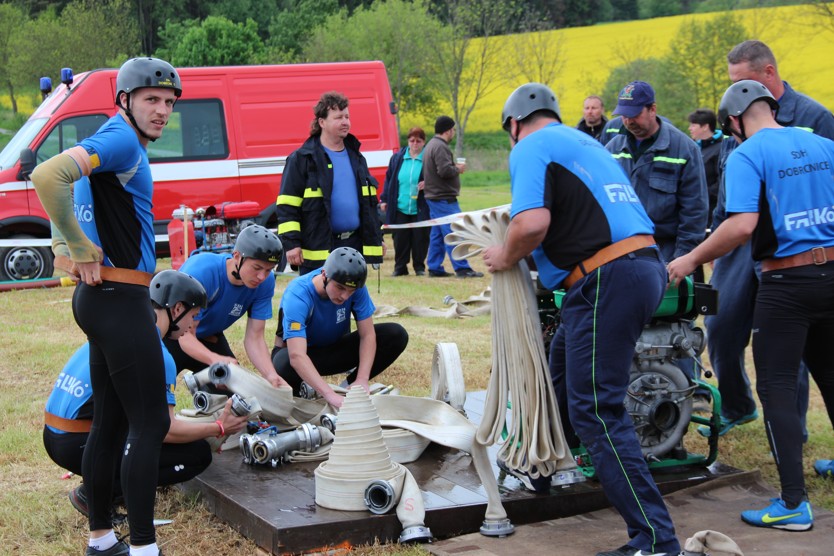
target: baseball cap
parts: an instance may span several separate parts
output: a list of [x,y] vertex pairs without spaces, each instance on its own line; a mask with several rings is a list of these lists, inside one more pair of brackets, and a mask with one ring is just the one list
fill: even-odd
[[631,118],[635,117],[641,113],[644,107],[655,103],[655,93],[651,85],[643,81],[633,81],[627,85],[619,92],[617,105],[612,114]]

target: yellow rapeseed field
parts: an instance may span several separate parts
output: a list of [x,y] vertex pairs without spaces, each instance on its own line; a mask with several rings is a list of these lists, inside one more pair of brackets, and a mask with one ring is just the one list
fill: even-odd
[[[712,13],[616,23],[544,32],[554,45],[560,43],[563,62],[561,75],[556,83],[548,83],[558,95],[564,121],[573,126],[582,115],[582,102],[587,95],[600,93],[611,70],[617,66],[632,60],[667,54],[671,42],[680,26],[694,20],[702,21],[719,15]],[[827,31],[814,21],[805,5],[735,11],[748,30],[749,38],[762,40],[772,48],[777,59],[781,76],[796,89],[809,95],[830,108],[834,107],[834,33]],[[517,84],[506,83],[500,72],[488,77],[501,85],[480,101],[468,122],[467,131],[500,131],[500,115],[504,101]],[[510,41],[517,40],[513,35],[495,38],[505,52],[513,52]],[[402,126],[405,130],[411,125],[428,125],[420,118],[411,118],[404,114]],[[446,105],[438,107],[438,114],[450,109]],[[558,33],[563,37],[559,42]]]

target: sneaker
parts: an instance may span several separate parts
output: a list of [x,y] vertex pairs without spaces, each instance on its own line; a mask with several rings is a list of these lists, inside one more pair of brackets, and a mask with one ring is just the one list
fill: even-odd
[[447,277],[451,276],[451,273],[447,272],[444,270],[429,270],[428,272],[430,277]]
[[83,483],[68,493],[68,497],[71,504],[77,511],[86,517],[89,517],[88,502],[84,485]]
[[803,531],[810,530],[813,526],[813,513],[809,501],[802,501],[795,509],[788,509],[780,498],[773,498],[769,506],[761,510],[749,510],[741,512],[741,518],[744,522],[754,526],[781,529],[791,531]]
[[415,270],[415,275],[418,276],[424,276],[425,274],[425,270]]
[[649,552],[638,549],[629,545],[624,545],[621,547],[611,551],[600,552],[595,556],[666,556],[667,553],[657,552]]
[[409,273],[407,269],[395,269],[393,273],[391,275],[392,277],[407,276]]
[[823,477],[830,478],[834,478],[834,460],[821,459],[814,462],[814,468],[817,474]]
[[107,550],[98,550],[88,546],[86,550],[85,556],[129,556],[130,552],[130,548],[128,544],[121,540]]
[[479,278],[484,276],[484,274],[480,272],[475,271],[470,268],[468,269],[460,269],[455,271],[456,278]]
[[[719,430],[718,437],[724,436],[724,435],[736,426],[749,423],[758,419],[758,413],[755,409],[753,412],[737,419],[732,420],[720,417]],[[711,434],[710,426],[702,425],[697,428],[699,434],[705,437],[709,437]]]

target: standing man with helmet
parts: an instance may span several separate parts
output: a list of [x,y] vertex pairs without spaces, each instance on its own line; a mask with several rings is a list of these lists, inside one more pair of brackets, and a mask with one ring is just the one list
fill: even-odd
[[600,144],[578,130],[562,125],[556,96],[547,86],[531,82],[513,91],[504,105],[501,122],[513,145],[509,161],[512,197],[511,220],[504,243],[484,250],[484,261],[490,273],[507,270],[532,252],[543,285],[549,289],[567,288],[561,310],[562,323],[551,345],[550,368],[568,442],[576,448],[580,439],[590,454],[606,495],[627,523],[630,540],[617,550],[601,552],[597,556],[621,556],[677,554],[680,548],[670,516],[643,458],[632,420],[623,407],[636,340],[658,306],[666,287],[666,273],[652,234],[654,227],[624,172]]
[[[340,247],[331,252],[320,271],[300,276],[289,283],[282,296],[272,360],[276,370],[291,385],[296,396],[303,381],[312,387],[334,408],[339,408],[344,400],[321,377],[349,372],[346,383],[369,389],[369,379],[381,373],[397,359],[407,346],[408,334],[399,323],[374,324],[372,316],[375,308],[366,287],[367,267],[364,259],[356,250],[348,247]],[[351,332],[351,315],[356,322],[356,332]]]
[[263,377],[275,387],[286,386],[286,382],[277,374],[272,364],[264,336],[266,321],[272,318],[272,300],[275,289],[274,267],[283,257],[283,247],[277,235],[260,225],[252,225],[240,231],[232,254],[201,253],[187,259],[180,270],[193,276],[203,285],[208,293],[208,306],[195,317],[194,332],[183,335],[178,341],[166,339],[165,344],[173,356],[178,370],[189,369],[196,372],[215,363],[238,363],[223,332],[246,313],[248,315],[244,341],[245,350],[251,362]]
[[730,86],[722,98],[718,116],[723,129],[740,143],[727,160],[725,174],[727,219],[695,251],[668,264],[670,279],[676,285],[695,266],[717,258],[751,239],[752,257],[761,263],[762,273],[753,316],[753,354],[757,372],[757,389],[764,413],[765,429],[780,478],[782,496],[764,509],[741,512],[742,520],[754,526],[801,531],[813,527],[813,515],[805,489],[802,460],[802,424],[796,408],[797,375],[803,358],[819,387],[834,426],[834,369],[829,352],[834,340],[834,223],[828,216],[834,203],[834,142],[796,128],[779,126],[772,112],[780,106],[766,86],[754,80],[741,80]]
[[287,261],[303,275],[321,267],[330,252],[339,246],[349,246],[362,253],[368,263],[377,264],[382,262],[385,251],[380,219],[377,210],[377,181],[370,173],[365,159],[360,152],[360,142],[350,132],[349,100],[342,94],[333,91],[322,94],[313,110],[314,116],[309,137],[302,146],[288,157],[283,174],[280,192],[277,200],[278,232],[287,254]]
[[[722,397],[721,426],[718,435],[723,435],[736,426],[751,422],[758,418],[756,403],[753,397],[745,366],[745,351],[750,339],[756,294],[759,284],[759,270],[751,254],[751,246],[747,241],[716,260],[710,282],[720,292],[720,312],[705,318],[707,334],[707,349],[712,367],[718,379],[718,387]],[[775,117],[777,124],[788,127],[797,127],[834,141],[834,115],[818,101],[796,91],[780,77],[774,54],[764,42],[753,40],[747,40],[735,46],[727,55],[729,77],[734,82],[742,80],[754,80],[764,85],[778,102],[779,107]],[[803,367],[800,372],[797,396],[797,410],[804,421],[808,405],[809,383],[807,369]],[[719,178],[718,202],[713,217],[713,230],[726,219],[724,180]],[[723,168],[730,153],[737,144],[735,141],[723,141],[719,170]],[[703,426],[697,430],[703,435],[709,436],[709,427]]]
[[[53,247],[57,264],[79,280],[73,296],[73,312],[90,345],[89,361],[94,403],[93,422],[81,465],[90,505],[90,537],[86,555],[158,554],[153,519],[160,449],[170,423],[165,391],[165,376],[162,349],[147,291],[156,265],[152,207],[153,182],[146,150],[148,142],[158,140],[182,91],[179,75],[169,63],[155,58],[133,58],[122,65],[116,78],[116,113],[95,134],[36,167],[31,179],[53,226]],[[116,538],[112,528],[111,513],[116,468],[120,459],[122,488],[127,502],[131,547]]]
[[[64,469],[80,475],[83,451],[88,439],[93,412],[92,390],[90,386],[89,343],[85,343],[69,360],[56,381],[45,408],[46,423],[43,432],[44,446],[49,457]],[[204,471],[212,461],[211,449],[205,439],[223,434],[232,434],[241,430],[247,424],[247,416],[239,417],[231,413],[231,402],[227,403],[218,422],[202,423],[174,419],[176,368],[170,354],[164,350],[167,401],[171,425],[162,445],[159,461],[158,486],[172,485],[189,480]],[[150,286],[150,297],[156,317],[156,325],[162,338],[177,338],[189,330],[198,311],[206,306],[206,293],[201,284],[187,274],[165,269],[154,277]],[[68,493],[71,504],[86,517],[89,513],[87,490],[83,483]],[[122,494],[117,483],[114,493],[118,498]]]

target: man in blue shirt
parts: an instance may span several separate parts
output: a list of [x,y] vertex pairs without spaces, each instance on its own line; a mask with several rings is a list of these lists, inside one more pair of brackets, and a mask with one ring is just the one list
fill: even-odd
[[303,275],[321,267],[330,252],[339,246],[349,246],[361,252],[368,263],[380,264],[386,251],[377,206],[377,181],[370,173],[367,162],[360,152],[360,142],[350,132],[351,124],[348,98],[337,91],[323,93],[313,110],[314,114],[309,137],[302,146],[289,156],[282,176],[281,189],[277,201],[278,232],[287,254],[287,261]]
[[[163,356],[146,291],[156,266],[152,206],[153,182],[147,154],[147,144],[160,138],[183,88],[177,71],[162,59],[133,57],[122,65],[116,77],[116,113],[95,134],[36,167],[31,180],[53,226],[53,248],[58,266],[80,280],[72,297],[75,320],[90,341],[90,366],[95,406],[94,423],[84,452],[83,473],[90,497],[90,535],[86,555],[117,556],[141,552],[152,555],[158,553],[153,518],[160,448],[171,422],[163,392],[165,382]],[[131,548],[117,539],[112,528],[111,510],[113,479],[119,458],[129,517]],[[126,426],[129,430],[126,445],[121,432]]]
[[668,264],[670,280],[676,284],[695,267],[722,255],[751,239],[752,258],[761,262],[762,273],[753,316],[753,354],[757,372],[757,389],[764,413],[765,430],[780,476],[781,497],[762,510],[742,511],[741,519],[754,526],[803,531],[813,527],[813,516],[805,488],[802,460],[802,424],[796,408],[797,375],[803,357],[819,388],[834,425],[834,372],[829,351],[834,339],[834,180],[834,142],[799,129],[779,126],[772,112],[780,106],[765,85],[753,80],[740,80],[726,91],[719,108],[719,119],[726,133],[732,133],[740,144],[726,161],[726,207],[729,217],[695,251]]
[[272,318],[272,299],[276,288],[273,270],[284,254],[281,242],[274,233],[259,225],[252,225],[242,230],[237,238],[232,254],[201,253],[187,259],[180,270],[193,276],[204,286],[208,294],[208,305],[195,319],[194,332],[183,335],[178,341],[166,340],[165,345],[174,357],[178,371],[189,369],[196,372],[215,363],[238,363],[223,332],[244,315],[248,315],[244,339],[244,345],[248,358],[262,376],[275,387],[286,386],[286,382],[278,375],[273,367],[264,335],[266,321]]
[[[80,476],[83,451],[88,439],[94,410],[90,374],[89,356],[90,344],[85,342],[71,357],[58,377],[45,406],[44,446],[48,455],[56,464]],[[231,402],[227,403],[218,422],[200,423],[174,419],[176,368],[170,354],[163,348],[166,382],[166,396],[171,424],[161,449],[157,485],[164,486],[184,482],[196,476],[208,467],[212,460],[211,449],[205,438],[236,433],[247,424],[247,416],[239,417],[230,412]],[[166,269],[156,275],[150,285],[150,293],[160,337],[177,339],[189,330],[197,313],[206,303],[206,293],[201,284],[187,274]],[[82,483],[68,494],[74,507],[86,516],[89,512],[86,486]],[[114,495],[120,497],[122,492],[117,479]]]
[[[277,372],[290,384],[297,396],[302,380],[312,387],[334,408],[339,408],[344,400],[321,377],[350,372],[345,383],[359,385],[369,390],[369,380],[389,367],[407,347],[408,334],[399,323],[374,324],[372,317],[375,307],[365,286],[367,268],[363,257],[354,248],[340,247],[331,252],[320,271],[303,275],[291,281],[282,296],[272,361]],[[351,316],[356,320],[356,332],[351,332]]]
[[[749,342],[752,326],[754,303],[759,283],[758,270],[752,257],[749,243],[745,243],[715,260],[711,283],[719,292],[720,308],[719,313],[705,317],[707,333],[707,349],[712,367],[718,379],[718,387],[722,397],[722,424],[719,434],[724,434],[736,426],[754,421],[758,415],[745,368],[745,350]],[[734,47],[727,55],[729,77],[734,82],[746,79],[754,80],[764,85],[778,102],[776,122],[782,126],[798,127],[830,139],[834,139],[834,117],[829,110],[811,98],[796,91],[780,77],[774,55],[768,46],[760,41],[747,40]],[[800,370],[797,408],[803,420],[808,406],[808,380],[807,369]],[[725,180],[719,178],[719,191],[717,204],[713,217],[713,230],[726,219],[725,202]],[[737,144],[735,140],[724,140],[719,169],[725,165],[729,154]],[[699,427],[699,433],[709,435],[709,427]]]
[[512,193],[511,220],[504,244],[485,249],[483,258],[489,272],[505,271],[532,252],[541,280],[547,289],[567,288],[561,311],[562,322],[551,345],[550,368],[568,442],[574,449],[580,440],[589,452],[606,495],[627,524],[630,539],[626,545],[597,556],[626,556],[679,553],[680,547],[670,515],[649,472],[631,420],[623,405],[636,341],[659,304],[666,286],[666,275],[652,234],[655,229],[623,171],[596,139],[561,124],[556,96],[544,85],[530,82],[514,91],[505,103],[501,121],[513,145],[509,160]]

